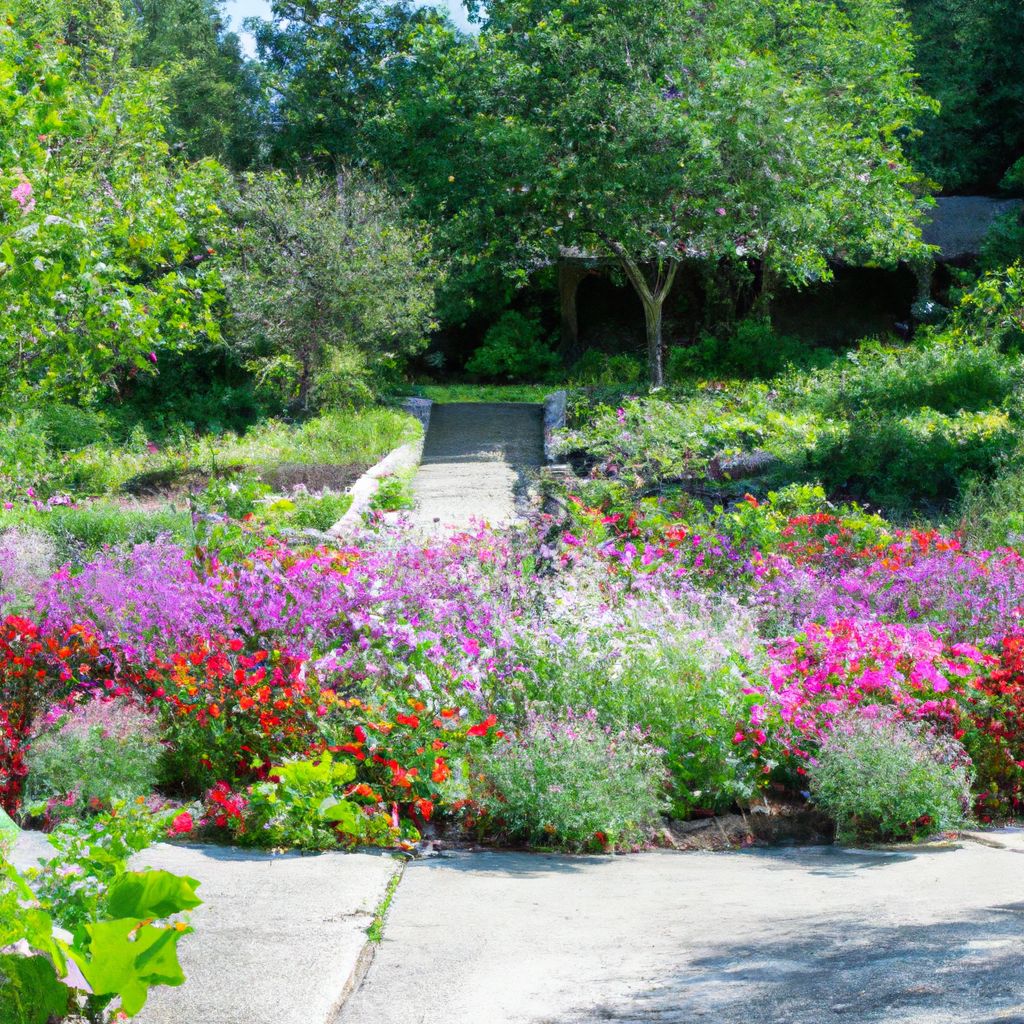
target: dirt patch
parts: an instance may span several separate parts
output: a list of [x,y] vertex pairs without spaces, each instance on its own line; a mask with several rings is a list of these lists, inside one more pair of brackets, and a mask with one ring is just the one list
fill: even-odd
[[673,821],[665,833],[666,844],[676,849],[692,851],[717,851],[757,845],[816,845],[832,843],[834,836],[834,827],[828,817],[806,803],[769,798],[757,803],[743,813],[729,814],[686,821]]
[[270,466],[254,467],[239,464],[219,467],[215,474],[196,468],[182,470],[169,468],[141,473],[127,481],[122,488],[122,493],[148,506],[170,503],[187,504],[189,494],[206,489],[212,477],[229,478],[248,472],[256,475],[276,493],[287,493],[301,486],[311,492],[331,491],[343,493],[370,467],[366,462],[340,464],[314,464],[284,463]]

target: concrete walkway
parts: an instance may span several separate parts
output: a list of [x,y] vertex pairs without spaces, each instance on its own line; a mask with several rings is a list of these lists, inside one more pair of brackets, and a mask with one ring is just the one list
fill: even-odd
[[[137,857],[132,866],[161,868],[198,879],[204,904],[191,914],[195,931],[180,942],[180,957],[187,981],[183,987],[153,989],[144,1010],[132,1020],[142,1024],[328,1024],[349,992],[371,950],[365,933],[399,863],[388,855],[331,853],[309,856],[290,854],[282,856],[214,846],[175,846],[158,844]],[[24,833],[15,851],[14,862],[23,869],[53,855],[52,847],[38,834]]]
[[1024,1024],[1024,841],[1010,832],[1001,850],[967,842],[958,847],[886,852],[815,848],[711,854],[652,853],[622,858],[574,858],[493,852],[452,856],[410,863],[391,907],[383,942],[361,986],[350,998],[335,1024],[588,1024],[604,1020],[647,1024],[953,1024]]
[[543,406],[521,403],[454,403],[434,405],[424,443],[422,463],[412,483],[417,507],[411,518],[416,525],[424,529],[465,528],[475,519],[495,525],[511,522],[523,508],[532,477],[544,462]]

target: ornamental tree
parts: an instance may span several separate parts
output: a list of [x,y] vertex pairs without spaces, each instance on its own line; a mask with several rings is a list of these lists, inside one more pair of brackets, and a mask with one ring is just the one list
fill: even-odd
[[209,238],[221,214],[214,200],[226,185],[226,172],[211,161],[188,166],[172,158],[163,137],[163,116],[155,79],[127,64],[130,34],[117,3],[106,0],[81,6],[69,0],[0,0],[0,370],[0,394],[20,390],[34,395],[90,402],[120,389],[130,376],[152,371],[162,352],[186,349],[217,335],[218,278],[211,268]]
[[391,107],[378,122],[375,140],[381,162],[416,192],[422,211],[437,220],[453,248],[521,268],[556,259],[567,250],[611,257],[620,267],[643,303],[651,381],[662,383],[662,307],[684,261],[756,263],[765,289],[779,275],[796,282],[828,277],[830,261],[838,258],[890,262],[921,252],[917,222],[919,178],[903,157],[902,143],[929,102],[915,88],[909,32],[893,0],[703,0],[656,0],[638,5],[591,0],[494,0],[474,5],[480,34],[467,37],[440,23],[424,26],[404,62],[395,62]]

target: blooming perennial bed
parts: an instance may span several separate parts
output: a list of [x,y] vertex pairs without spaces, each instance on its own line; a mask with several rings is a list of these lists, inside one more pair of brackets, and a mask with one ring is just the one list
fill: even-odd
[[[975,810],[984,820],[1018,811],[1024,798],[1024,635],[1024,559],[1015,551],[966,551],[954,536],[896,530],[854,508],[805,510],[749,498],[736,509],[678,518],[662,507],[613,516],[576,502],[570,523],[499,533],[481,529],[423,545],[400,532],[373,534],[348,547],[294,550],[272,540],[233,561],[196,557],[168,542],[105,553],[76,573],[63,568],[38,589],[33,609],[6,618],[0,642],[0,802],[18,813],[33,740],[72,706],[95,698],[135,702],[156,720],[164,747],[162,788],[183,802],[171,833],[226,832],[240,842],[313,845],[410,842],[440,813],[462,815],[485,833],[616,846],[652,816],[666,794],[677,814],[709,813],[771,785],[799,793],[828,737],[851,722],[910,723],[955,741],[975,775]],[[532,800],[522,775],[503,770],[503,757],[543,775],[555,757],[572,759],[580,774],[550,785],[598,794],[602,763],[622,782],[644,764],[649,803],[611,789],[647,807],[641,822],[607,811],[621,826],[590,829],[588,841],[574,824],[530,818],[570,813],[567,802]],[[625,754],[630,744],[657,756]],[[565,727],[577,714],[587,728]]]

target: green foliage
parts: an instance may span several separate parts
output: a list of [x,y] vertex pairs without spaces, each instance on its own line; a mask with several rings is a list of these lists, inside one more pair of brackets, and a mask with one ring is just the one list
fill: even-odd
[[272,0],[272,20],[252,21],[260,57],[270,83],[279,95],[271,144],[274,163],[306,166],[311,161],[332,172],[339,163],[352,163],[365,159],[367,143],[372,142],[371,117],[388,103],[388,68],[399,58],[419,31],[442,22],[443,15],[430,7],[421,7],[406,0]]
[[637,6],[580,0],[570,10],[543,10],[532,0],[496,0],[487,4],[477,37],[463,37],[442,26],[427,26],[414,37],[411,61],[394,62],[393,102],[375,127],[377,158],[414,191],[417,210],[436,224],[446,246],[472,264],[489,259],[526,274],[526,267],[556,259],[567,247],[616,260],[645,307],[651,380],[660,385],[661,309],[681,260],[700,260],[704,265],[762,263],[767,273],[802,282],[830,275],[829,258],[840,248],[846,258],[892,262],[921,252],[917,231],[919,178],[902,155],[902,140],[929,103],[916,90],[909,29],[891,0],[806,5],[785,0],[731,0],[702,8],[666,0]]
[[407,475],[396,475],[384,476],[380,481],[378,488],[371,501],[371,508],[380,511],[399,511],[412,509],[415,505],[411,487],[411,478]]
[[885,508],[906,512],[914,502],[927,501],[943,502],[955,497],[961,488],[974,474],[989,475],[1005,452],[1014,445],[1017,435],[1006,413],[998,411],[973,412],[961,410],[951,416],[930,408],[905,415],[881,415],[876,411],[851,418],[846,429],[819,442],[811,456],[811,464],[829,488],[844,488]]
[[748,319],[740,322],[729,336],[723,339],[704,333],[693,346],[672,348],[667,361],[667,376],[670,381],[680,381],[693,377],[713,378],[718,377],[765,378],[778,374],[788,365],[801,365],[807,362],[810,353],[806,344],[797,338],[777,335],[768,319]]
[[[99,1024],[113,1019],[115,1010],[133,1017],[145,1006],[150,988],[159,985],[181,985],[185,980],[177,955],[177,943],[191,930],[176,916],[199,905],[196,880],[162,871],[128,872],[126,859],[149,843],[160,824],[141,825],[146,814],[132,813],[119,817],[116,813],[86,828],[66,828],[51,838],[60,854],[23,876],[4,860],[0,864],[0,944],[9,951],[21,942],[28,948],[0,955],[0,1010],[11,1024],[49,1024],[63,1020],[86,1020]],[[68,961],[74,961],[89,987],[81,988],[67,977]]]
[[921,76],[922,87],[942,104],[936,114],[922,122],[922,133],[909,147],[917,163],[949,193],[991,192],[1024,149],[1024,82],[1020,74],[1020,54],[1024,49],[1024,15],[1017,0],[908,0],[907,7],[918,39],[916,67]]
[[484,757],[480,766],[486,779],[479,797],[496,830],[539,847],[561,846],[572,850],[628,848],[646,841],[648,828],[657,822],[664,803],[661,793],[663,771],[658,753],[638,736],[609,734],[588,718],[571,717],[563,721],[535,720],[521,738],[502,745]]
[[349,761],[335,761],[328,752],[313,759],[295,759],[274,766],[270,773],[273,781],[255,785],[249,790],[245,826],[238,836],[240,842],[268,847],[295,847],[305,850],[319,850],[337,847],[344,836],[350,842],[360,839],[369,829],[370,823],[357,803],[344,799],[342,792],[356,777],[356,768]]
[[321,495],[306,495],[296,494],[289,498],[281,498],[259,510],[258,517],[274,530],[284,527],[295,529],[312,529],[326,532],[342,517],[351,505],[351,495],[326,492]]
[[468,372],[490,380],[535,382],[547,379],[555,368],[559,358],[543,338],[543,330],[539,320],[515,311],[507,311],[487,332],[480,347],[473,353],[465,366]]
[[187,349],[217,336],[218,324],[214,311],[220,292],[208,245],[220,212],[215,200],[230,186],[222,169],[209,161],[186,165],[172,157],[166,145],[154,78],[129,67],[130,35],[117,4],[76,5],[67,0],[6,0],[0,19],[0,269],[0,363],[5,367],[2,389],[8,401],[18,392],[93,402],[121,388],[133,376],[152,372],[163,353]]
[[226,32],[222,0],[134,0],[125,6],[136,23],[131,62],[138,67],[159,70],[159,85],[168,107],[167,139],[190,159],[213,157],[237,169],[248,167],[264,154],[268,112],[258,64],[244,57],[237,34]]
[[28,757],[29,775],[25,796],[31,801],[61,800],[60,813],[62,817],[96,808],[108,808],[118,802],[150,795],[156,788],[161,747],[143,715],[123,703],[103,704],[95,702],[65,716],[33,741]]
[[78,564],[106,546],[129,545],[151,542],[162,536],[169,536],[183,542],[191,536],[191,519],[187,512],[177,511],[170,507],[148,511],[135,508],[126,508],[110,502],[99,501],[73,506],[54,506],[37,510],[31,506],[17,506],[10,510],[0,511],[0,530],[13,528],[20,531],[27,530],[44,534],[53,539],[57,561]]
[[260,501],[269,493],[269,487],[254,476],[244,474],[228,477],[216,477],[210,481],[205,490],[195,498],[195,506],[203,512],[222,515],[232,519],[242,519],[253,514],[256,510]]
[[595,349],[589,349],[573,366],[570,373],[570,379],[576,385],[625,385],[642,386],[647,380],[647,368],[640,359],[626,354],[608,354]]
[[950,518],[952,527],[963,531],[966,540],[971,547],[982,549],[993,549],[1004,546],[1021,546],[1024,542],[1024,472],[1020,467],[1020,456],[1013,453],[1008,457],[999,461],[990,480],[972,479],[965,488]]
[[[405,220],[402,206],[369,180],[355,176],[290,180],[282,174],[247,175],[229,209],[233,227],[225,242],[230,254],[224,273],[231,316],[230,348],[262,386],[285,403],[307,412],[317,400],[366,400],[373,372],[379,381],[421,347],[432,325],[433,289],[441,271],[431,256],[429,238],[422,226]],[[332,380],[336,375],[354,375],[360,383]]]
[[965,752],[955,741],[932,736],[908,725],[860,720],[840,727],[823,746],[808,774],[812,800],[835,821],[840,841],[909,841],[961,825],[970,806],[971,777]]

